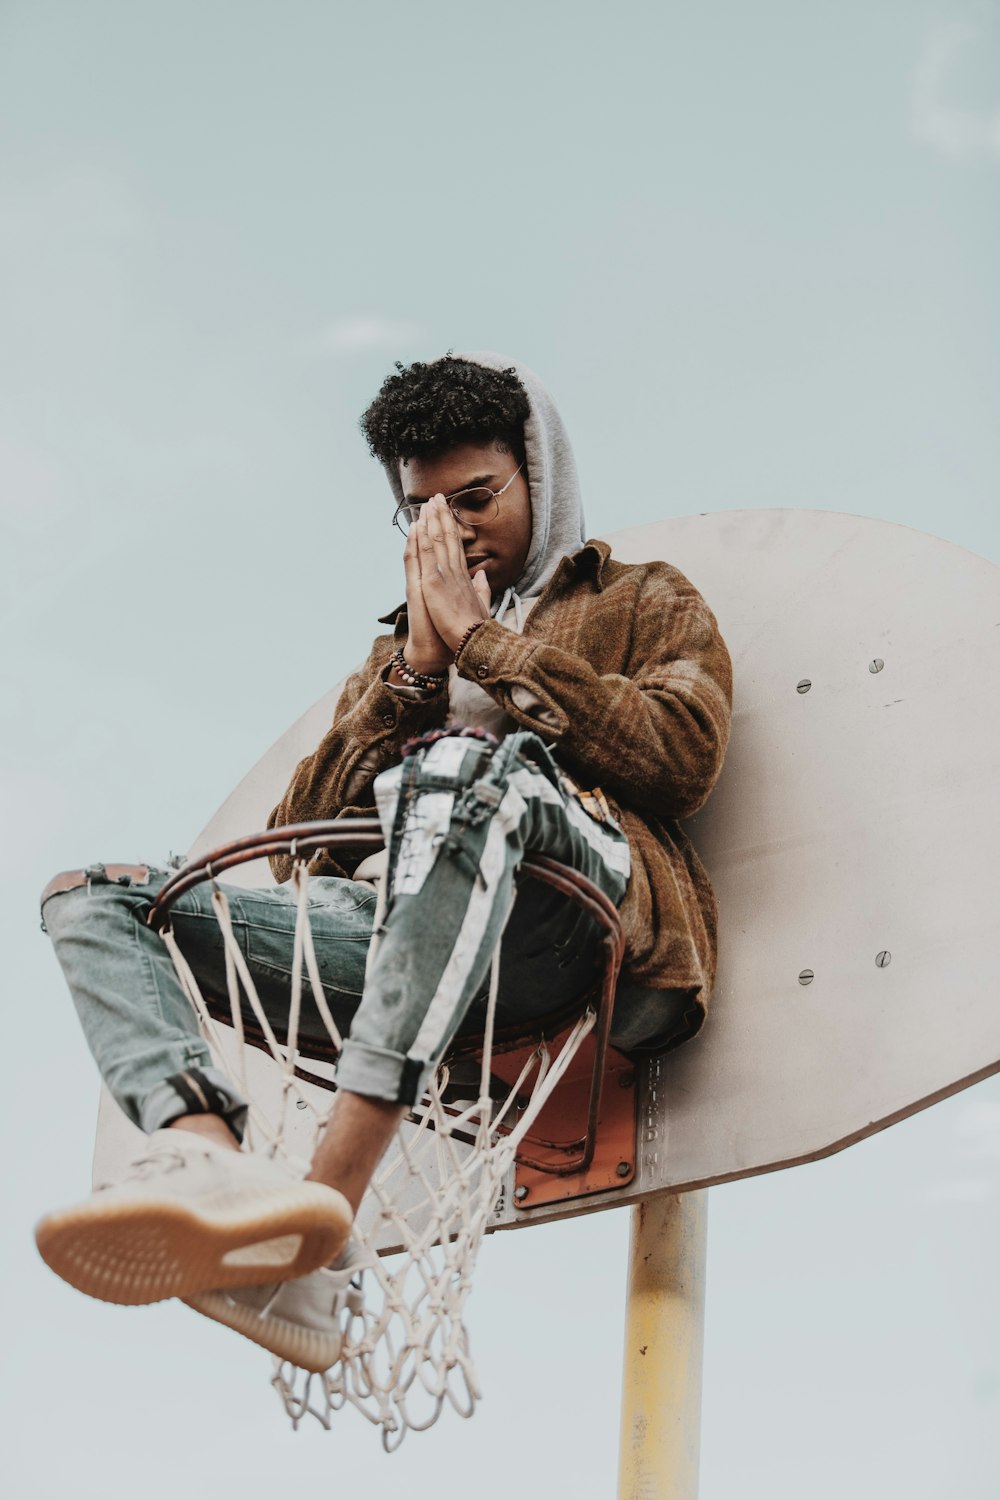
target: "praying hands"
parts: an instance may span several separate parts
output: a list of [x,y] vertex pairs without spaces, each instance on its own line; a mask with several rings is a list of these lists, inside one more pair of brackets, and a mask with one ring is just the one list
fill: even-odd
[[[421,506],[418,518],[407,534],[404,556],[409,634],[404,654],[407,664],[418,673],[437,674],[447,670],[468,627],[489,618],[491,594],[484,571],[470,572],[462,532],[442,494],[435,495]],[[473,538],[471,545],[476,545],[471,528],[464,528]]]

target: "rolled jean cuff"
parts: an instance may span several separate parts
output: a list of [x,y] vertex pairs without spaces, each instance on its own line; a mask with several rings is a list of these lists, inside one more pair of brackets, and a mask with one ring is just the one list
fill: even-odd
[[223,1118],[238,1140],[242,1142],[247,1120],[248,1105],[234,1089],[230,1080],[217,1068],[209,1067],[188,1067],[184,1072],[160,1083],[145,1097],[140,1110],[139,1125],[148,1135],[187,1114],[212,1113]]
[[337,1066],[336,1080],[338,1088],[349,1092],[411,1107],[416,1104],[428,1086],[434,1067],[432,1062],[419,1060],[358,1040],[347,1038]]

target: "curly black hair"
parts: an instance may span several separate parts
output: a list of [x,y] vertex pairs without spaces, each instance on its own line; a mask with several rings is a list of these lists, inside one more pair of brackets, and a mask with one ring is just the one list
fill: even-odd
[[528,396],[514,369],[496,370],[449,354],[432,363],[415,362],[407,367],[397,361],[395,374],[387,377],[378,394],[359,422],[373,456],[386,466],[412,458],[435,455],[465,442],[486,443],[492,441],[524,461],[524,423],[530,412]]

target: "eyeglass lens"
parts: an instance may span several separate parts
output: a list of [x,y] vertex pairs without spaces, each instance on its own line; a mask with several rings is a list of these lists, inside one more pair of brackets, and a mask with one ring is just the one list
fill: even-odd
[[[448,500],[448,505],[456,519],[461,523],[474,526],[492,519],[499,513],[499,504],[496,494],[487,488],[477,488],[460,492]],[[405,533],[416,520],[423,505],[402,505],[397,512],[398,527]]]

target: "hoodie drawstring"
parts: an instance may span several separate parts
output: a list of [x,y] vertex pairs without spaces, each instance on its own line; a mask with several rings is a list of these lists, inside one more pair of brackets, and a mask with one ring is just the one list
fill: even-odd
[[523,633],[524,619],[524,612],[521,598],[513,586],[508,587],[498,602],[493,612],[498,624],[502,624],[508,608],[513,604],[516,632],[519,634]]

